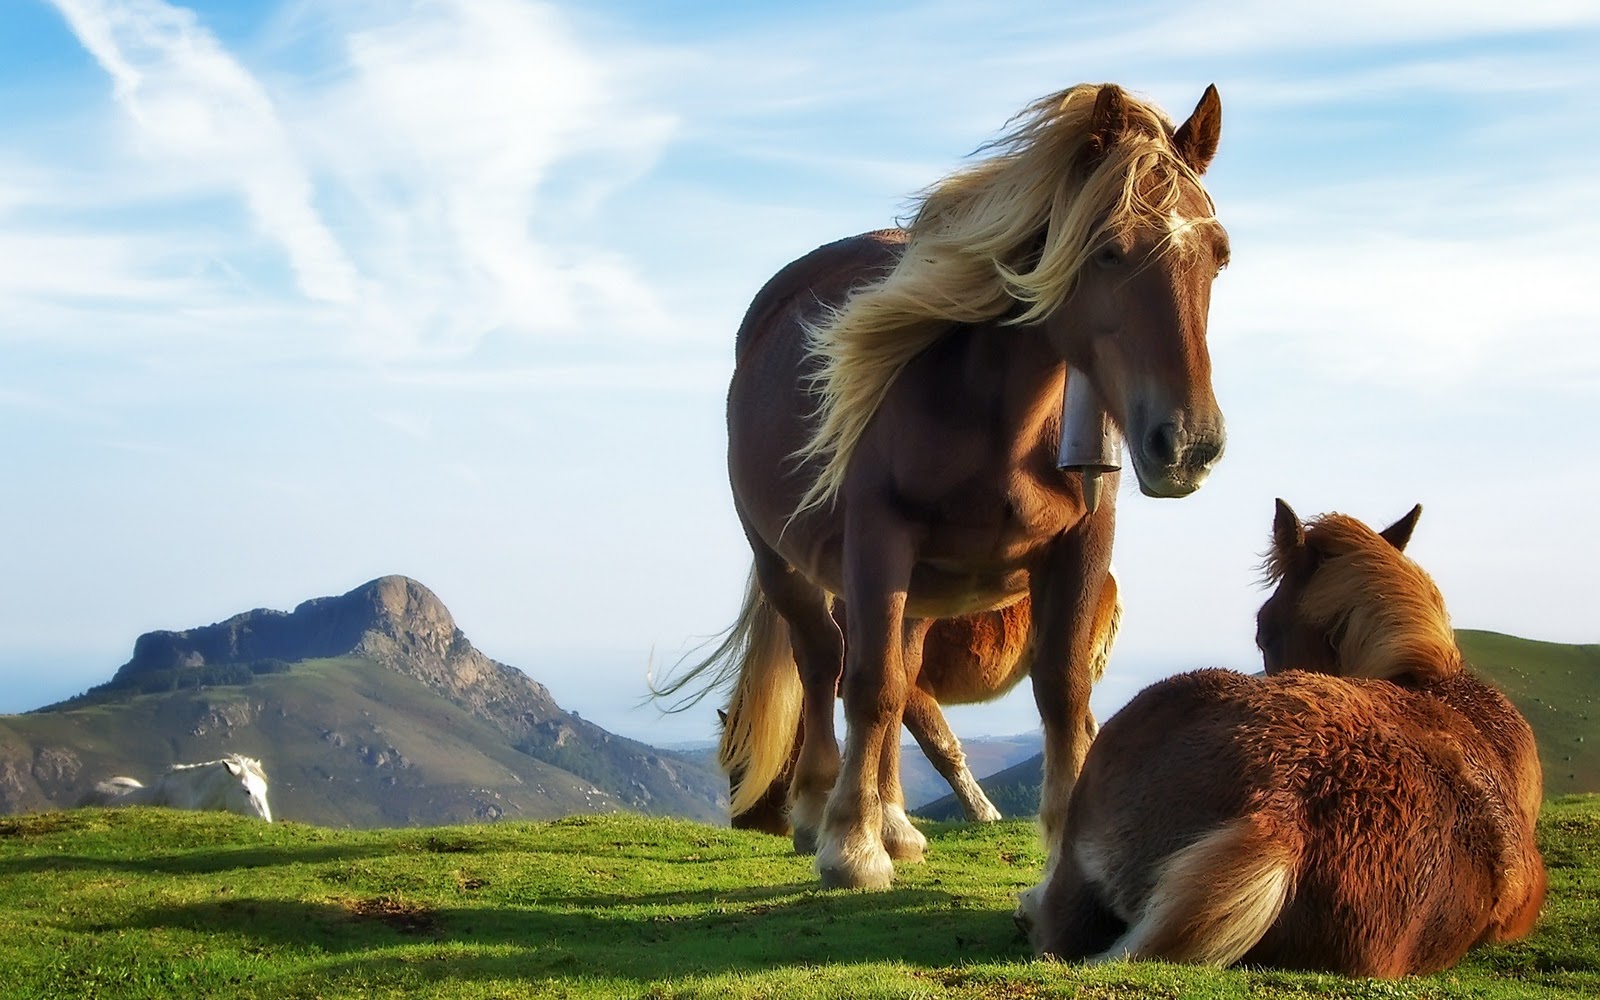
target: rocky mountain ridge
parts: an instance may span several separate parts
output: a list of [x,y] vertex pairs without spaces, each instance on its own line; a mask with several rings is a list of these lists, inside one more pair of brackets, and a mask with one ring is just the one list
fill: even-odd
[[469,821],[511,814],[529,818],[622,808],[716,821],[725,815],[726,781],[703,764],[613,734],[560,708],[544,685],[475,649],[434,592],[406,576],[385,576],[338,596],[309,599],[288,612],[259,608],[204,627],[141,634],[130,659],[108,682],[75,699],[22,716],[0,716],[0,812],[63,806],[114,767],[147,781],[158,765],[203,759],[234,750],[262,757],[280,784],[292,783],[309,820],[363,825]]

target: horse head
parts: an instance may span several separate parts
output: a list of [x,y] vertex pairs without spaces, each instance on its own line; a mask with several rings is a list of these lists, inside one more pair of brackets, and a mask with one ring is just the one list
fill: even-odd
[[1265,562],[1266,577],[1278,586],[1257,614],[1257,640],[1268,675],[1293,668],[1343,676],[1428,681],[1459,673],[1460,655],[1442,598],[1431,577],[1403,553],[1422,511],[1420,504],[1381,532],[1343,514],[1325,514],[1304,525],[1288,504],[1277,499],[1271,548]]
[[229,779],[221,790],[221,798],[215,807],[241,815],[256,817],[268,822],[273,821],[267,798],[267,785],[264,773],[259,762],[253,759],[232,754],[221,762]]
[[1213,393],[1206,335],[1212,282],[1229,261],[1229,240],[1199,179],[1215,154],[1220,134],[1221,104],[1215,88],[1209,86],[1189,120],[1174,130],[1154,108],[1127,97],[1119,87],[1107,84],[1094,93],[1085,140],[1076,150],[1080,196],[1049,219],[1037,271],[1057,271],[1070,291],[1043,321],[1047,337],[1071,367],[1085,374],[1115,424],[1124,432],[1141,490],[1150,497],[1182,497],[1196,490],[1222,455],[1225,441],[1224,420]]

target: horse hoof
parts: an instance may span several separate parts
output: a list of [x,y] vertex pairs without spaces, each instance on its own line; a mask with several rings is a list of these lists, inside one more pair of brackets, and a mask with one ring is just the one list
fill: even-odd
[[884,809],[883,842],[889,856],[896,861],[921,862],[927,846],[926,837],[912,824],[902,808],[894,806]]
[[895,862],[921,863],[924,859],[925,851],[925,845],[910,841],[886,841],[885,846],[887,854]]
[[991,804],[986,804],[967,818],[972,822],[991,823],[1000,821],[1003,817],[999,810]]
[[874,851],[859,852],[855,858],[845,856],[842,852],[825,850],[818,854],[816,868],[825,889],[886,889],[891,886],[893,878],[893,864],[886,850],[879,848]]
[[908,826],[902,830],[896,830],[892,836],[886,831],[884,842],[885,848],[892,861],[919,862],[923,860],[927,845],[926,837],[913,827]]

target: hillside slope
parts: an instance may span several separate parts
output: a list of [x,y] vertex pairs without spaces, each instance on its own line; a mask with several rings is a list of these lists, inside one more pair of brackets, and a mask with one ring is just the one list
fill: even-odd
[[1547,795],[1600,791],[1600,644],[1569,645],[1530,640],[1488,631],[1457,630],[1458,641],[1469,665],[1508,695],[1536,732]]
[[[1473,670],[1507,694],[1535,731],[1543,770],[1546,796],[1600,791],[1600,645],[1571,645],[1535,641],[1487,631],[1457,630],[1457,638],[1465,658]],[[980,785],[1005,816],[1028,816],[1037,813],[1043,765],[1042,756],[1036,756],[980,780]],[[930,819],[956,819],[962,815],[954,795],[946,795],[913,811]]]
[[275,815],[309,822],[362,826],[462,822],[511,816],[530,819],[621,808],[716,821],[724,815],[727,785],[719,774],[685,758],[617,736],[561,709],[542,684],[476,650],[432,591],[405,577],[383,577],[341,596],[304,602],[292,612],[255,610],[200,629],[146,633],[135,644],[134,655],[109,681],[70,701],[25,715],[0,716],[0,811],[15,812],[71,805],[97,781],[118,773],[149,781],[168,765],[239,752],[262,758],[269,775]]

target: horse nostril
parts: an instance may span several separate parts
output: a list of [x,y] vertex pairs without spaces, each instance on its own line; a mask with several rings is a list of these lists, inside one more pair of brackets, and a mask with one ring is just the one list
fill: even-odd
[[1221,456],[1223,449],[1223,442],[1216,438],[1206,437],[1190,444],[1186,457],[1187,464],[1193,468],[1207,468],[1214,464]]
[[1147,437],[1145,447],[1147,456],[1162,465],[1171,465],[1176,462],[1178,455],[1178,430],[1173,422],[1164,422],[1151,431]]

